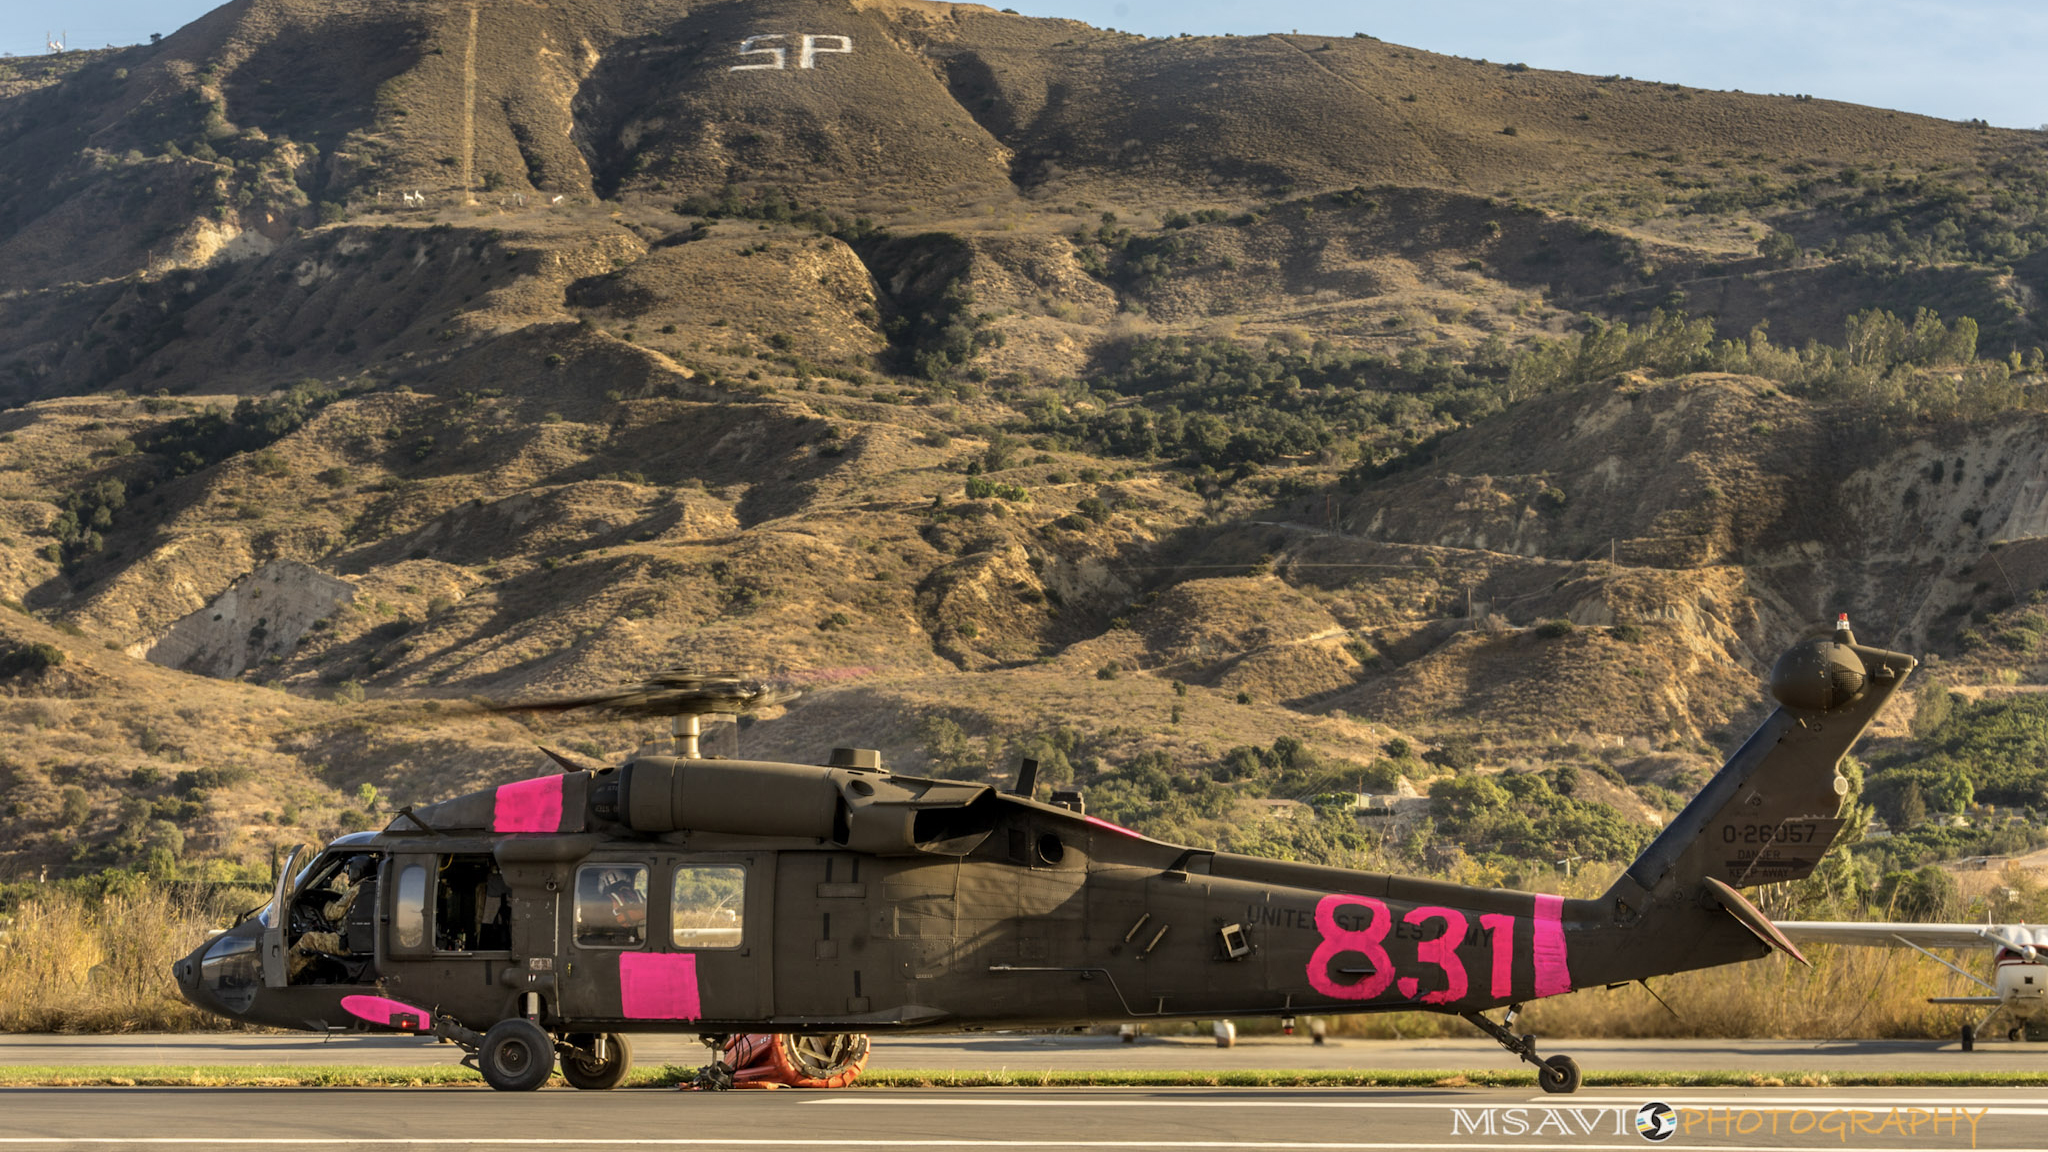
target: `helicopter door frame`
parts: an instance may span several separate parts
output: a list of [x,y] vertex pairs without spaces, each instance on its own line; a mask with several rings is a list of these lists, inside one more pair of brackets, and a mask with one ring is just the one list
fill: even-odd
[[289,928],[290,904],[296,863],[306,846],[300,845],[292,848],[278,873],[273,888],[272,900],[265,913],[261,950],[261,982],[264,987],[284,988],[288,981],[285,936]]
[[[691,966],[697,980],[704,1020],[764,1021],[774,1015],[774,946],[777,921],[776,885],[780,853],[774,850],[662,853],[657,859],[664,934],[656,943],[663,952],[692,957]],[[736,866],[745,870],[740,942],[737,947],[685,946],[677,940],[672,922],[676,875],[679,868]]]
[[[661,872],[656,858],[625,845],[606,845],[586,856],[566,863],[562,898],[558,901],[557,964],[561,972],[556,995],[558,1011],[566,1020],[611,1021],[624,1019],[621,1006],[620,975],[623,955],[653,955],[667,930],[665,897],[659,887]],[[614,870],[639,873],[637,890],[641,900],[638,941],[614,937],[631,930],[631,922],[582,924],[579,916],[607,907],[594,892],[586,892],[584,873]]]

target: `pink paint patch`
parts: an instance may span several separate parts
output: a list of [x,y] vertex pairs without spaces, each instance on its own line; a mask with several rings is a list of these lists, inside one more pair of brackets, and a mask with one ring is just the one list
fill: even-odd
[[1506,914],[1491,913],[1480,916],[1481,928],[1490,940],[1492,956],[1490,992],[1493,997],[1504,998],[1511,996],[1513,991],[1512,966],[1516,917]]
[[622,1015],[629,1019],[696,1020],[702,1015],[694,954],[656,954],[626,952],[619,956]]
[[1536,895],[1533,941],[1533,955],[1535,970],[1535,995],[1541,997],[1564,994],[1573,990],[1568,964],[1566,938],[1561,920],[1563,898],[1553,895]]
[[538,832],[556,832],[560,829],[564,802],[564,777],[558,775],[517,782],[496,788],[492,831],[503,833]]
[[401,1002],[378,996],[351,995],[343,997],[340,1003],[344,1010],[365,1021],[387,1027],[416,1032],[425,1032],[432,1028],[430,1012]]

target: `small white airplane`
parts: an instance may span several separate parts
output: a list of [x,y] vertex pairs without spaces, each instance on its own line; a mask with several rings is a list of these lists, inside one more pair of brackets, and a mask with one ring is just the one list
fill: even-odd
[[[1793,943],[1820,943],[1911,948],[1990,991],[1989,995],[1929,997],[1929,1003],[1981,1006],[1990,1009],[1975,1025],[1963,1024],[1960,1033],[1962,1051],[1972,1051],[1979,1031],[2002,1011],[2013,1021],[2007,1039],[2019,1041],[2035,1021],[2048,1022],[2048,926],[1941,923],[1826,922],[1777,921],[1776,927]],[[1994,982],[1989,982],[1931,953],[1931,948],[1964,949],[1985,946],[1995,948]]]

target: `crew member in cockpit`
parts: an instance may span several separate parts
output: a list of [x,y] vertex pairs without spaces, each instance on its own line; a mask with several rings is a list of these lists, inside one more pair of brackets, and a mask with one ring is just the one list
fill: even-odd
[[327,928],[304,931],[291,947],[288,956],[288,978],[295,979],[320,956],[346,958],[351,954],[342,934],[346,916],[361,894],[363,880],[375,863],[372,855],[358,855],[334,870],[327,885],[300,898],[300,906],[314,911]]

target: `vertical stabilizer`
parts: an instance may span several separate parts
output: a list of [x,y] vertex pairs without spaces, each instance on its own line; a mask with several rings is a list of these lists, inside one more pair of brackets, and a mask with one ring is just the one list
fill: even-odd
[[1849,786],[1837,767],[1917,663],[1911,656],[1856,644],[1844,615],[1831,633],[1800,641],[1779,658],[1770,675],[1770,689],[1779,706],[1631,866],[1609,896],[1637,910],[1650,898],[1694,892],[1709,877],[1736,888],[1801,879],[1812,872],[1842,826],[1839,814]]

